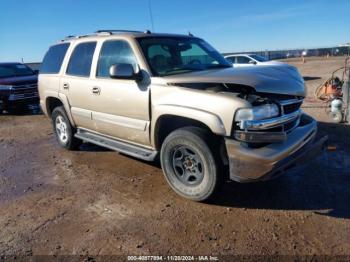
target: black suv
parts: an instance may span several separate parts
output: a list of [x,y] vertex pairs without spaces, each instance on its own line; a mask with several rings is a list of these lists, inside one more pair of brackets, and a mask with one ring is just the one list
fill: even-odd
[[9,111],[9,110],[17,107],[34,103],[38,103],[39,99],[37,85],[37,72],[25,65],[20,63],[0,63],[0,114],[4,110]]

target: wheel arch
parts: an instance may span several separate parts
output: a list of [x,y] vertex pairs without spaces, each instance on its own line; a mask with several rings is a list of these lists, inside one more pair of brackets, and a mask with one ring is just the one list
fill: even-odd
[[46,111],[48,116],[51,117],[52,113],[55,108],[59,106],[63,106],[68,117],[73,127],[75,124],[73,118],[69,109],[70,109],[70,107],[67,99],[65,99],[65,96],[61,97],[47,96],[45,102]]
[[166,136],[176,129],[187,126],[193,126],[202,128],[206,130],[215,135],[222,136],[226,136],[226,131],[224,126],[222,122],[219,117],[213,114],[203,111],[192,109],[180,107],[181,108],[173,108],[173,105],[172,108],[167,108],[170,110],[162,110],[162,114],[156,114],[156,120],[152,124],[152,131],[151,133],[152,143],[156,149],[156,150],[160,150],[162,144]]

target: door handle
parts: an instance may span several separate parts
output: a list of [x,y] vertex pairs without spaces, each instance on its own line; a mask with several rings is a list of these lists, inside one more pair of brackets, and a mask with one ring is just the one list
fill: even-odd
[[100,94],[101,90],[100,87],[96,87],[96,86],[92,88],[92,93],[95,94]]
[[67,83],[63,83],[63,88],[65,89],[69,89],[69,84]]

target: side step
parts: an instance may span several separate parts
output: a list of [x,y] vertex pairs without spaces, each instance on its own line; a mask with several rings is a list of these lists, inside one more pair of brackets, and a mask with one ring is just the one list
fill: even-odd
[[153,150],[144,148],[124,142],[116,140],[97,134],[85,130],[79,129],[75,135],[75,137],[94,144],[125,154],[141,159],[148,161],[153,161],[155,158],[158,152]]

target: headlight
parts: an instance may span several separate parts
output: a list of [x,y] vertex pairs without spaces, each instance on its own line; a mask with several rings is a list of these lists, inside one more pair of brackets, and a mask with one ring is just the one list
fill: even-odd
[[279,114],[279,109],[277,105],[275,104],[264,104],[266,105],[251,107],[253,108],[245,108],[239,109],[236,113],[235,117],[235,121],[255,120],[259,120],[266,119],[278,116]]
[[12,89],[12,86],[10,85],[0,85],[0,91],[7,91]]

